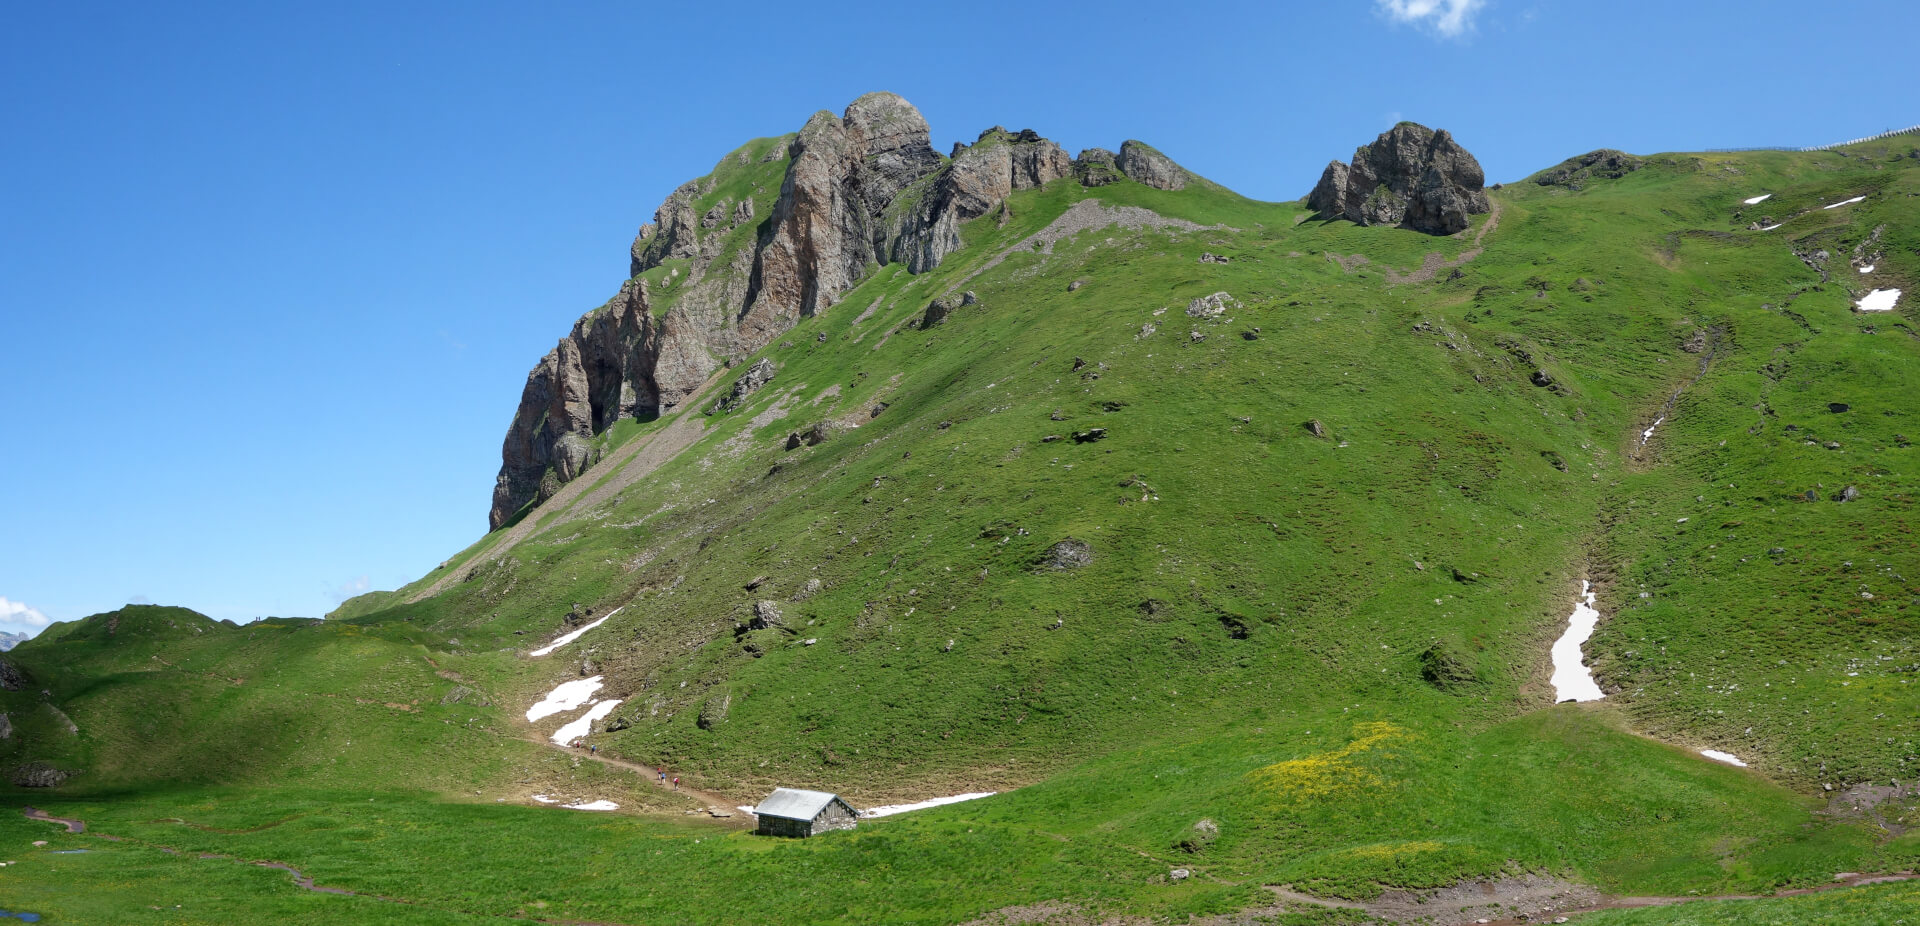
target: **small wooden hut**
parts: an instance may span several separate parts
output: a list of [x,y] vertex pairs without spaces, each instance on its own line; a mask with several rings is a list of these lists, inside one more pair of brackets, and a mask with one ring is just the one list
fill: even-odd
[[832,830],[855,828],[859,813],[852,805],[835,794],[801,789],[778,788],[754,809],[758,822],[756,832],[762,835],[804,837]]

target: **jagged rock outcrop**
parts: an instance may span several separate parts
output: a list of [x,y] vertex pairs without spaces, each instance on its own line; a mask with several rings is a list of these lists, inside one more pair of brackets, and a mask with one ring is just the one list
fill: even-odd
[[962,244],[958,226],[1000,207],[1014,191],[1037,188],[1072,173],[1074,163],[1059,146],[1028,128],[1015,133],[997,126],[984,131],[972,145],[956,145],[951,161],[943,170],[927,177],[919,189],[908,190],[888,216],[890,224],[881,253],[907,266],[910,272],[921,273],[935,268]]
[[1096,147],[1082,150],[1073,163],[1075,176],[1084,187],[1097,187],[1116,182],[1124,177],[1118,168],[1116,155],[1110,150]]
[[1484,189],[1484,174],[1477,161],[1444,130],[1435,130],[1404,121],[1356,151],[1351,164],[1330,163],[1308,199],[1308,205],[1326,218],[1345,218],[1362,225],[1400,226],[1433,234],[1452,234],[1468,228],[1471,215],[1487,213],[1491,206]]
[[1614,149],[1598,149],[1569,159],[1536,175],[1533,180],[1539,185],[1565,185],[1577,188],[1579,183],[1591,179],[1617,179],[1642,167],[1644,163],[1642,159]]
[[1128,140],[1123,143],[1116,159],[1117,168],[1127,177],[1145,185],[1164,190],[1181,190],[1186,184],[1190,175],[1180,166],[1152,147],[1136,140]]
[[15,768],[11,776],[12,783],[17,786],[27,788],[49,788],[56,787],[74,775],[73,771],[61,769],[45,761],[31,761]]
[[11,691],[17,691],[25,689],[29,685],[29,680],[23,671],[7,660],[0,659],[0,689]]
[[754,364],[738,379],[732,385],[726,394],[716,399],[706,410],[709,415],[727,412],[737,407],[772,379],[777,371],[773,362],[767,358],[762,358]]
[[[802,319],[826,310],[876,266],[897,261],[916,274],[932,270],[962,245],[961,224],[1003,208],[1010,195],[1070,176],[1093,186],[1127,177],[1163,189],[1180,190],[1192,176],[1149,146],[1128,140],[1118,154],[1091,148],[1077,161],[1035,131],[991,128],[944,160],[932,149],[927,121],[910,103],[892,93],[872,93],[853,102],[842,115],[820,111],[786,144],[755,158],[743,147],[709,175],[683,184],[669,195],[630,245],[629,280],[608,303],[584,317],[531,371],[506,437],[489,520],[498,529],[530,502],[544,501],[594,463],[593,437],[623,418],[648,418],[678,407],[722,367],[766,346]],[[717,175],[767,177],[785,155],[777,194],[717,196]]]

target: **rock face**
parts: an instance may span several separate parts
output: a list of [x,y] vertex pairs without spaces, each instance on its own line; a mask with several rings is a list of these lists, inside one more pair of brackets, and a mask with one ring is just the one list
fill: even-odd
[[[820,111],[788,142],[756,156],[746,147],[725,158],[712,175],[687,182],[671,192],[629,247],[629,279],[606,304],[586,315],[531,371],[506,436],[488,521],[496,530],[531,503],[544,501],[594,463],[593,437],[623,418],[651,419],[685,403],[717,370],[770,344],[802,319],[827,310],[876,266],[898,262],[915,274],[932,270],[962,245],[960,225],[993,212],[1006,224],[1009,195],[1072,176],[1091,186],[1128,178],[1163,189],[1180,190],[1192,175],[1147,145],[1128,140],[1118,154],[1091,148],[1078,161],[1032,130],[987,129],[972,145],[956,145],[949,161],[932,150],[927,122],[911,104],[893,93],[872,93],[855,100],[841,115]],[[721,175],[735,192],[743,175],[761,195],[718,194]]]
[[1615,149],[1599,149],[1571,158],[1533,177],[1538,185],[1567,185],[1577,189],[1580,182],[1591,179],[1617,179],[1643,166],[1643,160]]
[[708,414],[719,414],[734,409],[773,378],[777,369],[770,359],[762,358],[754,364],[738,379],[734,382],[728,392],[714,401],[707,411]]
[[1117,168],[1127,177],[1145,185],[1164,190],[1181,190],[1186,184],[1190,176],[1183,168],[1147,144],[1136,140],[1129,140],[1123,143],[1116,159]]
[[1075,176],[1084,187],[1097,187],[1116,182],[1124,177],[1118,168],[1116,155],[1111,151],[1101,148],[1090,148],[1082,151],[1073,163]]
[[984,131],[971,146],[956,145],[950,165],[901,197],[884,221],[881,254],[906,265],[914,274],[932,270],[961,245],[959,225],[999,208],[1014,191],[1037,188],[1074,172],[1073,161],[1053,142],[1026,128],[1016,133],[997,126]]
[[0,660],[0,689],[11,691],[17,691],[25,689],[29,683],[27,677],[17,666],[5,660]]
[[1434,234],[1452,234],[1468,228],[1470,215],[1487,213],[1491,206],[1484,189],[1484,174],[1477,161],[1444,130],[1434,131],[1414,123],[1403,122],[1356,151],[1351,164],[1330,163],[1308,199],[1308,205],[1326,218],[1345,218],[1361,225],[1399,226]]
[[31,761],[16,768],[11,777],[12,783],[19,787],[36,788],[49,788],[56,787],[72,776],[73,772],[60,769],[48,763],[40,761]]

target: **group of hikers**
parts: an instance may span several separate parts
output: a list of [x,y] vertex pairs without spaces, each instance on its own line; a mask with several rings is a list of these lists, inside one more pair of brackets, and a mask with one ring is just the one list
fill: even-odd
[[[678,791],[680,787],[680,776],[673,776],[670,780],[663,765],[657,768],[658,780],[661,786],[671,786],[672,790]],[[586,748],[590,755],[597,755],[598,744],[588,744],[583,737],[572,741],[569,745],[573,748]]]

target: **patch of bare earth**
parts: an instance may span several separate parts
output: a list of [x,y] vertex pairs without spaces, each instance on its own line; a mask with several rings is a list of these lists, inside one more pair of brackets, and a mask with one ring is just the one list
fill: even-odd
[[1171,229],[1183,231],[1239,231],[1226,225],[1203,226],[1187,220],[1168,217],[1144,208],[1131,206],[1110,206],[1094,199],[1086,199],[1076,203],[1044,228],[1002,251],[949,287],[949,291],[959,290],[976,277],[998,265],[1013,253],[1030,252],[1051,255],[1055,244],[1080,233],[1110,227],[1132,230],[1141,229]]

